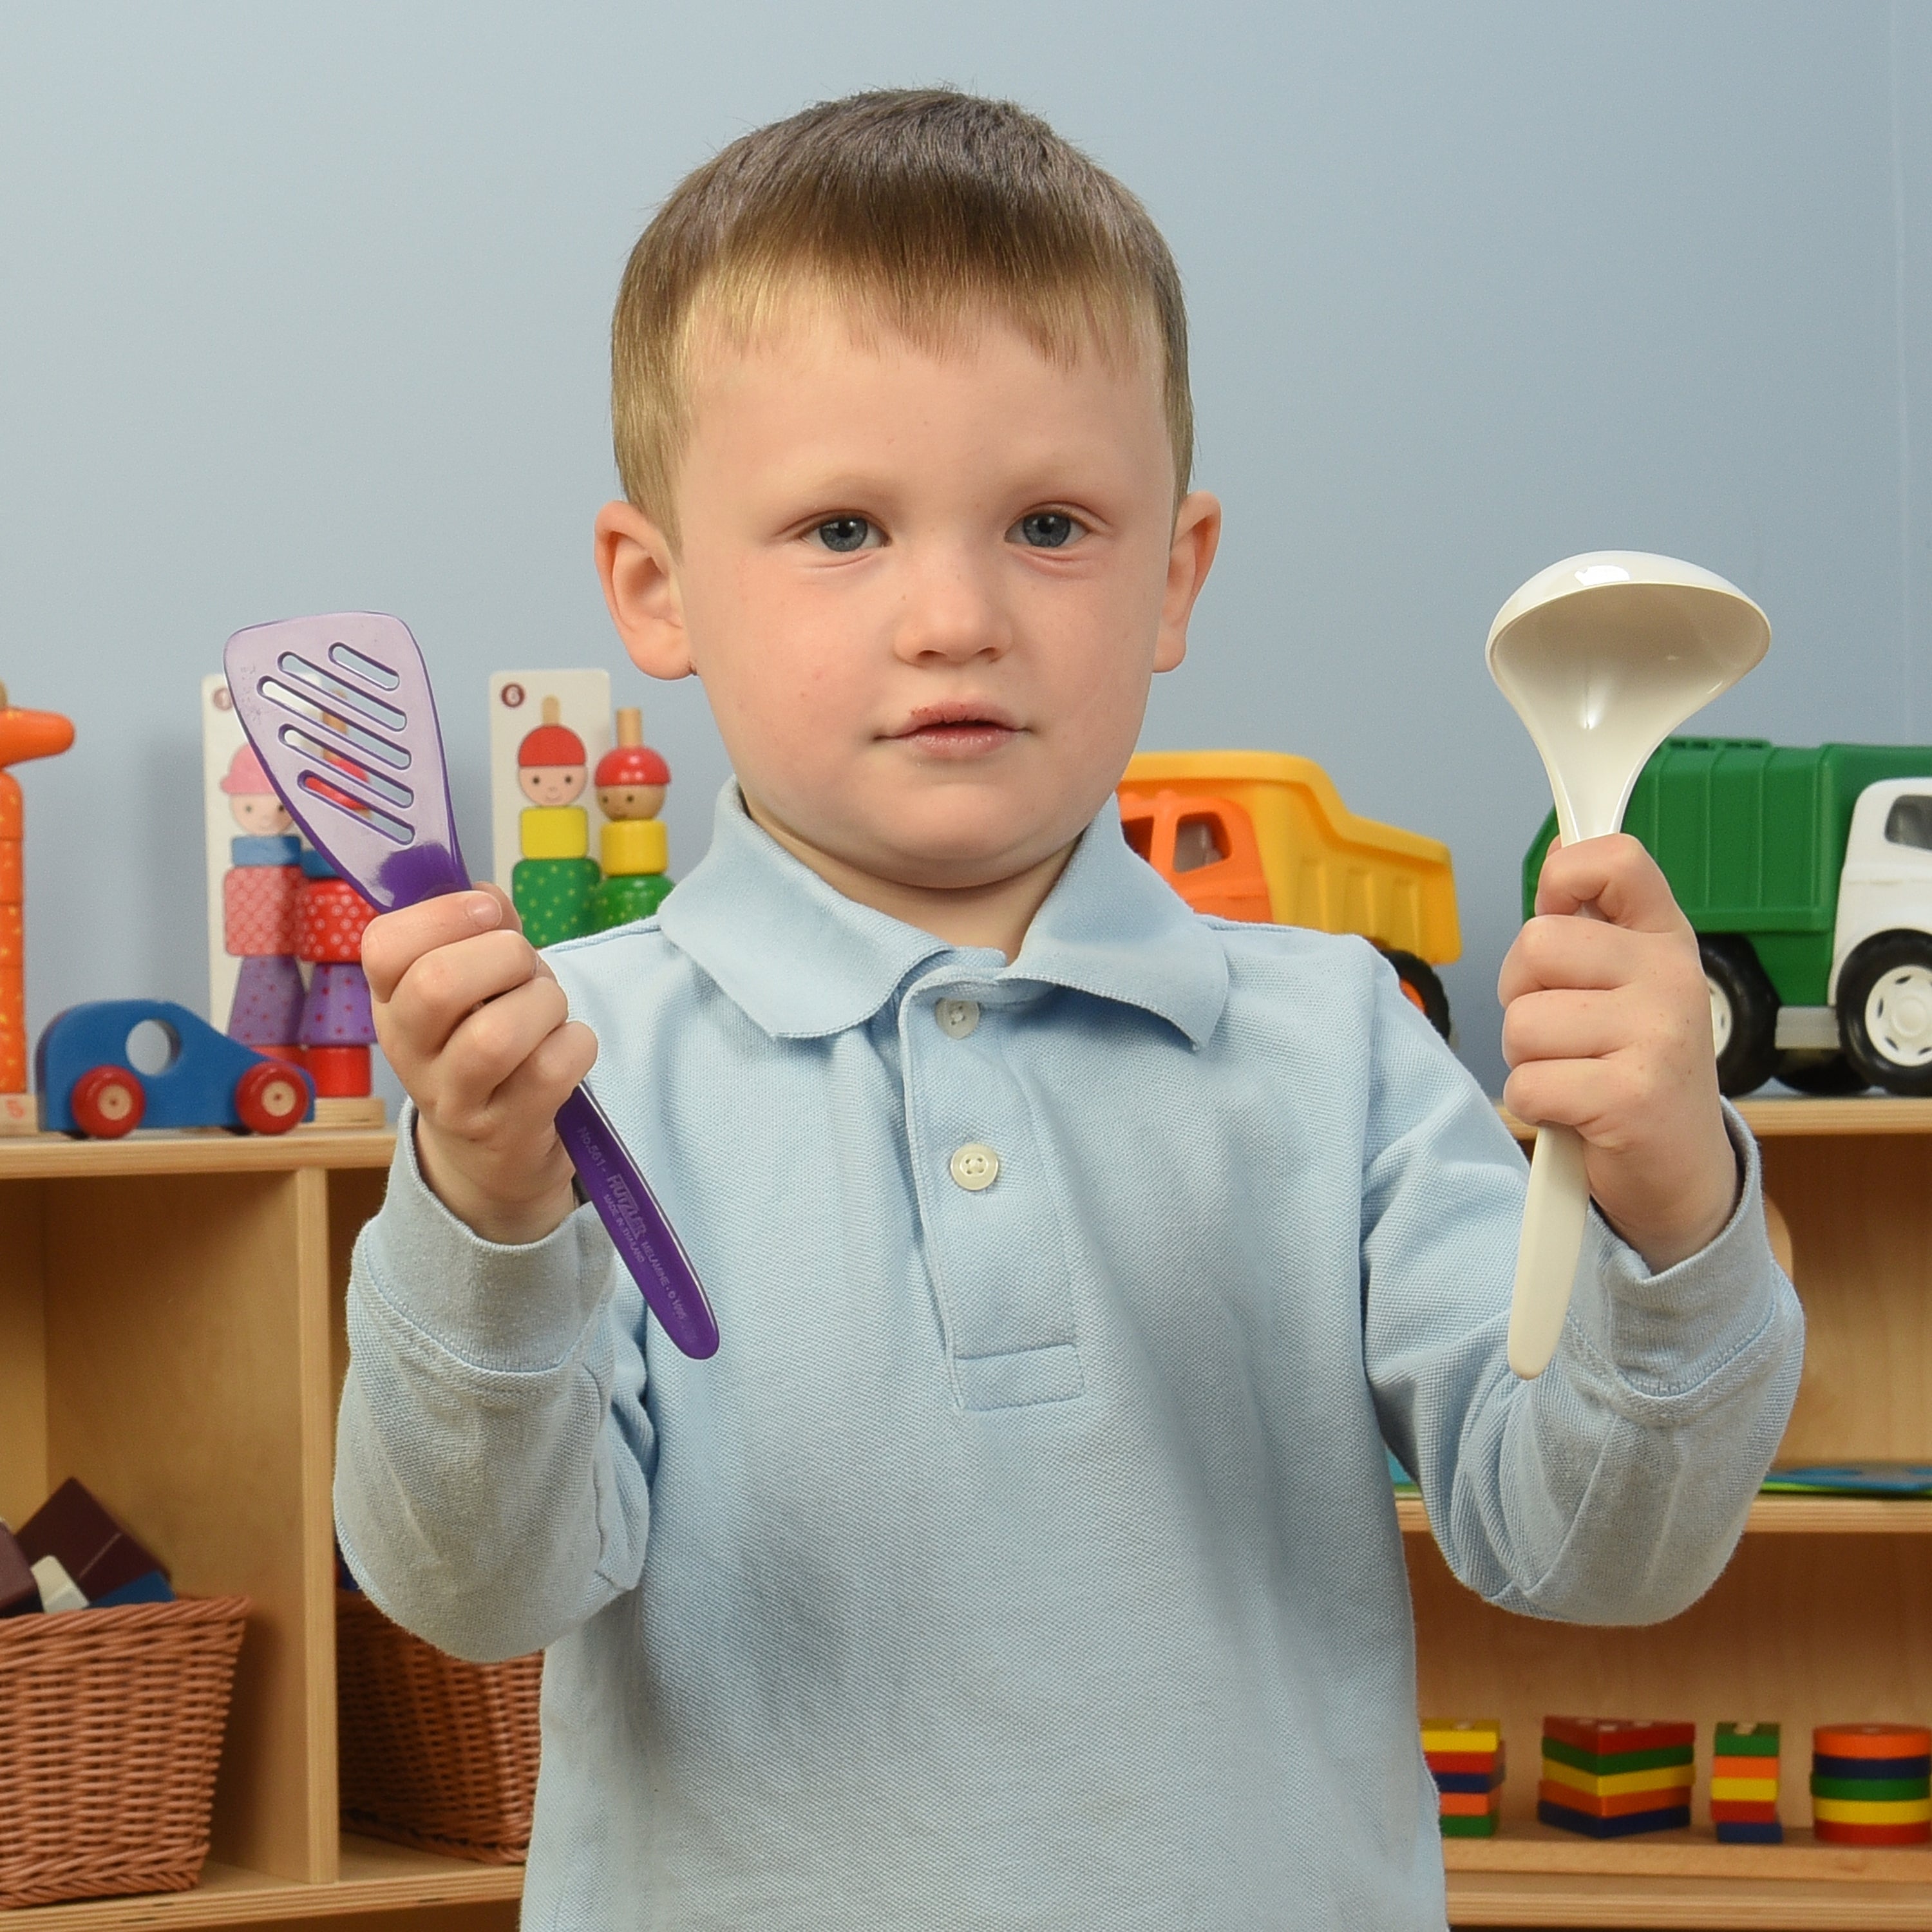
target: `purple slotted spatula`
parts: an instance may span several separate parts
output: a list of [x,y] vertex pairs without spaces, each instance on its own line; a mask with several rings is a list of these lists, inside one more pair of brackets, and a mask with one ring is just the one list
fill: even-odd
[[[442,748],[428,676],[415,639],[400,619],[376,614],[338,614],[256,626],[231,636],[224,651],[225,670],[238,716],[284,805],[314,845],[381,911],[471,886],[458,848]],[[676,1346],[692,1358],[709,1358],[718,1348],[718,1329],[701,1286],[676,1235],[620,1138],[584,1086],[578,1086],[556,1114],[556,1126],[589,1197],[646,1299]]]

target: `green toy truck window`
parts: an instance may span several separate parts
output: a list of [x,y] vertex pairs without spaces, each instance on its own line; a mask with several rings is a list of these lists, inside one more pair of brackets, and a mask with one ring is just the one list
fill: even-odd
[[1932,795],[1904,795],[1898,797],[1890,808],[1883,834],[1887,842],[1921,849],[1932,850]]

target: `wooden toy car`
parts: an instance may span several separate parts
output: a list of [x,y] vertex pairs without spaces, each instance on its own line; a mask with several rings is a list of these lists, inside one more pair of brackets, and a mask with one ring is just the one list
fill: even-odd
[[[305,1070],[287,1061],[260,1053],[219,1033],[188,1010],[172,1002],[133,999],[93,1002],[66,1009],[47,1024],[37,1042],[35,1068],[43,1130],[90,1138],[118,1138],[138,1127],[220,1126],[236,1132],[282,1134],[314,1114],[314,1088]],[[140,1071],[129,1055],[136,1030],[147,1022],[158,1026],[168,1046],[166,1063],[158,1071]]]

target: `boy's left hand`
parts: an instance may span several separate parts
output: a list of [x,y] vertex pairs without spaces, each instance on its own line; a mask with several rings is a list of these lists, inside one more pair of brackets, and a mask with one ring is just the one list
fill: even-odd
[[[1498,992],[1505,1008],[1502,1045],[1511,1070],[1502,1096],[1510,1109],[1532,1124],[1568,1124],[1582,1135],[1590,1192],[1611,1226],[1658,1273],[1697,1252],[1722,1231],[1735,1207],[1741,1183],[1738,1162],[1722,1120],[1715,1068],[1709,995],[1695,936],[1652,858],[1634,838],[1619,833],[1551,850],[1540,877],[1534,916],[1525,925],[1502,965]],[[1588,905],[1598,916],[1576,916]]]

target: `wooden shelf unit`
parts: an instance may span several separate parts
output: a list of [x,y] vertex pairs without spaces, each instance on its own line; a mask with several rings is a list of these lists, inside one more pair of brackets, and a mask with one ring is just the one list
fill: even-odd
[[[0,1142],[0,1514],[17,1522],[69,1473],[94,1486],[196,1594],[242,1590],[254,1600],[216,1802],[212,1861],[195,1892],[0,1912],[20,1932],[297,1924],[326,1917],[355,1932],[406,1910],[411,1932],[511,1932],[522,1876],[342,1836],[337,1823],[330,1475],[334,1402],[345,1362],[342,1298],[353,1234],[379,1203],[393,1140],[387,1132],[309,1129],[279,1140],[159,1135],[96,1144],[43,1137]],[[1449,1576],[1414,1499],[1399,1503],[1416,1608],[1422,1702],[1430,1711],[1502,1716],[1514,1755],[1502,1838],[1446,1844],[1452,1920],[1466,1926],[1932,1928],[1932,1852],[1821,1848],[1799,1829],[1784,1848],[1719,1847],[1703,1829],[1603,1846],[1534,1823],[1535,1743],[1545,1712],[1560,1709],[1693,1716],[1705,1748],[1718,1719],[1775,1717],[1784,1723],[1786,1824],[1805,1818],[1809,1731],[1814,1722],[1932,1712],[1932,1503],[1767,1497],[1754,1506],[1740,1552],[1706,1599],[1669,1624],[1629,1630],[1550,1624],[1492,1611]],[[1797,1460],[1932,1457],[1932,1103],[1863,1100],[1748,1102],[1743,1111],[1763,1143],[1768,1188],[1790,1223],[1809,1330],[1805,1376],[1782,1454]]]
[[[1810,1731],[1817,1723],[1932,1715],[1932,1502],[1767,1496],[1754,1504],[1738,1553],[1705,1598],[1669,1624],[1634,1629],[1546,1623],[1491,1610],[1450,1576],[1415,1498],[1398,1498],[1416,1615],[1421,1704],[1430,1712],[1502,1718],[1510,1757],[1499,1838],[1445,1841],[1452,1923],[1490,1927],[1932,1928],[1932,1848],[1873,1850],[1818,1846],[1808,1831]],[[1761,1142],[1768,1192],[1789,1222],[1808,1330],[1805,1369],[1780,1460],[1932,1460],[1932,1102],[1864,1099],[1746,1102],[1741,1111]],[[1544,1715],[1554,1712],[1694,1718],[1700,1759],[1691,1830],[1605,1844],[1544,1828],[1534,1820],[1538,1744]],[[1784,1726],[1781,1808],[1790,1843],[1776,1848],[1718,1845],[1707,1824],[1708,1760],[1714,1724],[1724,1720],[1778,1720]]]
[[0,1139],[0,1516],[18,1523],[67,1475],[78,1476],[166,1561],[184,1594],[246,1594],[254,1606],[238,1666],[203,1883],[190,1892],[0,1911],[7,1926],[104,1932],[110,1928],[292,1924],[321,1917],[361,1921],[408,1908],[413,1932],[511,1932],[523,1875],[343,1837],[338,1821],[332,1477],[334,1408],[346,1360],[342,1301],[353,1235],[379,1204],[394,1142],[388,1131],[304,1128],[282,1138],[142,1133],[110,1144],[41,1136]]

